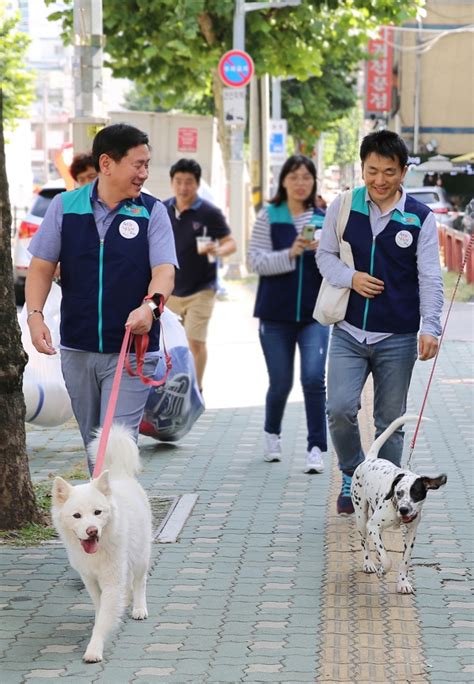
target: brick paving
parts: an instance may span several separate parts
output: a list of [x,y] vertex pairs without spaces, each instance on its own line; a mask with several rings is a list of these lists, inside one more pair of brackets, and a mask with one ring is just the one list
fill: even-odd
[[[92,605],[75,572],[70,569],[60,543],[23,549],[3,545],[0,557],[0,668],[2,684],[52,681],[63,677],[76,684],[97,682],[106,683],[311,682],[440,682],[473,682],[472,514],[473,488],[473,426],[472,340],[446,338],[425,413],[434,420],[421,428],[413,460],[413,471],[448,474],[448,486],[429,494],[412,559],[416,596],[396,595],[394,571],[381,581],[360,571],[361,554],[352,519],[336,517],[333,507],[340,480],[334,457],[328,456],[324,475],[303,475],[305,444],[304,412],[298,387],[291,395],[283,425],[283,462],[269,464],[262,461],[263,400],[266,387],[265,372],[251,315],[252,296],[238,284],[231,284],[229,302],[218,302],[212,323],[209,368],[204,384],[208,408],[191,431],[178,445],[160,444],[148,438],[139,439],[144,467],[142,482],[152,496],[174,496],[194,492],[200,496],[176,544],[154,544],[148,593],[149,619],[139,623],[126,616],[107,644],[104,663],[86,666],[80,659],[90,634],[93,617]],[[27,428],[27,443],[34,480],[83,466],[80,438],[73,422],[58,428]],[[409,412],[418,412],[431,366],[417,363],[409,399]],[[365,443],[371,440],[368,399],[361,413]],[[387,541],[392,554],[399,554],[400,540],[396,532]],[[464,336],[472,308],[465,306]]]

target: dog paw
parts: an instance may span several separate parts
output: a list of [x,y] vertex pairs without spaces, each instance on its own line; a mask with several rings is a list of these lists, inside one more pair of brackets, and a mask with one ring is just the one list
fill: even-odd
[[132,614],[132,618],[136,620],[142,620],[147,619],[148,615],[147,609],[145,608],[133,608]]
[[363,571],[368,574],[375,573],[377,572],[377,568],[375,564],[371,561],[366,561],[363,566]]
[[103,657],[102,651],[100,651],[88,648],[85,653],[83,657],[83,661],[86,663],[97,663],[102,661]]
[[397,585],[397,592],[403,594],[414,594],[415,590],[409,581],[405,579],[406,580],[399,581]]
[[381,565],[376,568],[376,572],[377,576],[379,579],[383,577],[386,573],[386,572],[383,566]]

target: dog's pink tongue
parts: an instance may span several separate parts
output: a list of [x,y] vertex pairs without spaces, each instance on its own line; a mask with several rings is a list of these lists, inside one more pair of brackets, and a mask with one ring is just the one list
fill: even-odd
[[84,540],[81,540],[81,544],[85,552],[89,554],[94,554],[98,549],[98,542],[96,537],[93,538]]

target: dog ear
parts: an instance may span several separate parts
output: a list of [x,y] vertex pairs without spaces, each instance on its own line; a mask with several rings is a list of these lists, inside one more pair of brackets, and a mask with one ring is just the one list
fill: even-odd
[[110,471],[106,470],[101,473],[99,477],[91,481],[104,496],[109,496],[111,492],[110,485],[109,476],[109,472]]
[[68,482],[59,476],[56,476],[54,480],[52,491],[52,499],[54,505],[61,505],[65,503],[69,497],[70,493],[73,488]]
[[447,480],[447,475],[441,474],[440,476],[432,478],[426,476],[421,478],[424,485],[426,489],[437,489],[442,486],[446,484]]
[[384,499],[385,501],[389,500],[393,497],[395,488],[399,481],[404,477],[404,473],[399,473],[395,478],[392,483],[391,487]]

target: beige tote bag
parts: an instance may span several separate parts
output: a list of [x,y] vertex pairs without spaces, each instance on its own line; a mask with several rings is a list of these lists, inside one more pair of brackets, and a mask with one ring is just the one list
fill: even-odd
[[[323,325],[330,325],[344,320],[346,312],[351,288],[342,288],[331,285],[326,278],[323,278],[313,314],[313,318]],[[354,262],[350,244],[342,239],[343,234],[350,214],[352,199],[352,191],[349,190],[342,193],[337,222],[337,235],[340,246],[340,251],[339,258],[347,265],[354,269]]]

